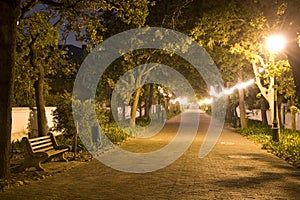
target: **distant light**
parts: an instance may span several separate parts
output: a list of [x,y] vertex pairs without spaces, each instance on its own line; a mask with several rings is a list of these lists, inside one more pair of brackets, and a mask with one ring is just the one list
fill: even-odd
[[212,104],[213,100],[213,98],[206,98],[198,102],[198,104],[199,106],[208,105]]
[[246,88],[251,85],[255,82],[254,79],[250,79],[249,81],[240,83],[235,85],[235,86],[232,87],[228,89],[225,89],[224,92],[226,95],[232,94],[233,93],[235,89],[242,89]]
[[204,104],[204,101],[198,101],[198,105],[201,106]]
[[204,103],[208,105],[211,104],[212,104],[213,100],[213,98],[205,98],[204,101]]
[[214,87],[211,86],[210,89],[210,95],[214,97],[218,98],[224,95],[229,95],[233,93],[236,89],[242,89],[246,88],[251,85],[255,82],[254,79],[251,79],[246,82],[244,82],[237,84],[232,87],[228,89],[224,89],[222,92],[218,93],[215,91]]
[[210,91],[210,96],[213,96],[218,98],[222,96],[223,95],[225,94],[223,92],[219,93],[217,92],[213,86],[210,86],[210,90],[209,93]]
[[178,97],[178,98],[170,100],[171,103],[174,104],[178,102],[178,103],[183,104],[187,104],[188,103],[188,99],[185,97]]
[[278,52],[283,50],[284,49],[286,45],[286,41],[285,37],[284,37],[281,35],[274,35],[267,38],[266,42],[266,46],[269,52],[270,50],[270,53],[278,53]]
[[260,74],[264,73],[265,69],[262,67],[261,66],[258,70],[258,71]]
[[178,99],[172,99],[169,101],[173,104],[176,104],[177,100]]

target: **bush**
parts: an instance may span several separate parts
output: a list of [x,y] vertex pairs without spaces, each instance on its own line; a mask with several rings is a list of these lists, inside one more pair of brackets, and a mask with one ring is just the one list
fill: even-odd
[[116,143],[123,141],[128,138],[128,135],[120,129],[118,125],[114,122],[107,124],[101,124],[101,128],[103,132],[111,142]]
[[147,118],[146,116],[143,116],[136,118],[136,124],[142,127],[144,127],[150,124],[151,120],[152,119]]
[[[126,139],[129,136],[121,130],[113,120],[112,114],[109,109],[106,109],[95,103],[95,107],[91,107],[90,100],[87,100],[82,102],[75,100],[73,103],[79,111],[81,109],[85,111],[76,113],[75,119],[78,118],[83,119],[78,126],[78,131],[80,134],[80,138],[78,139],[77,148],[80,150],[84,150],[85,148],[83,144],[87,144],[90,148],[94,145],[92,140],[92,136],[91,131],[92,127],[100,125],[103,132],[111,142],[116,143],[120,142]],[[71,94],[65,93],[57,98],[57,102],[56,109],[53,113],[54,117],[54,131],[58,131],[63,133],[59,140],[62,143],[70,145],[74,148],[74,136],[76,132],[75,122],[74,121],[72,108],[72,98]],[[97,119],[93,119],[93,114],[95,108],[96,111]],[[103,146],[110,143],[103,138]]]
[[56,102],[56,109],[52,112],[53,117],[54,127],[52,131],[56,131],[61,132],[67,137],[72,137],[76,130],[75,124],[73,119],[72,108],[72,97],[70,93],[65,92],[65,93],[57,97]]
[[294,132],[290,130],[287,129],[281,130],[279,141],[279,142],[272,141],[272,131],[270,126],[262,126],[256,122],[251,120],[250,120],[249,127],[244,129],[240,128],[236,129],[238,132],[250,139],[260,143],[262,144],[262,148],[267,150],[291,163],[299,168],[300,168],[300,132]]
[[172,112],[168,112],[167,115],[167,119],[171,119],[172,117],[176,116],[182,112],[179,110],[176,111]]

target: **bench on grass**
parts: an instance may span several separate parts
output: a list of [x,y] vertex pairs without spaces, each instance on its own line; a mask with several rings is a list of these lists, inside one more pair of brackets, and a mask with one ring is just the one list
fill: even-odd
[[25,146],[25,159],[24,164],[18,170],[22,171],[29,167],[34,167],[38,170],[42,170],[43,171],[45,170],[41,165],[42,162],[50,161],[53,157],[57,156],[59,159],[59,161],[67,162],[67,161],[64,157],[64,152],[66,152],[70,150],[69,146],[62,145],[58,145],[55,136],[51,133],[50,133],[46,136],[44,136],[30,139],[26,137],[22,137],[22,141]]

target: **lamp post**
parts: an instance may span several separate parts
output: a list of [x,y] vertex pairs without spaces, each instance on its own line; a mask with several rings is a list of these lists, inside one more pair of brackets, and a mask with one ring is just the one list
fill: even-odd
[[[273,86],[274,100],[274,106],[273,104],[274,108],[273,118],[272,127],[272,140],[278,142],[279,140],[279,131],[278,122],[277,107],[278,109],[277,102],[277,84],[276,77],[274,74],[273,80],[274,84]],[[274,63],[273,60],[272,63]]]
[[[273,68],[274,66],[275,68],[275,54],[276,54],[284,49],[285,47],[286,42],[284,37],[280,35],[274,35],[267,38],[266,42],[266,46],[271,55],[270,58],[271,59],[270,62]],[[273,107],[274,106],[272,126],[272,140],[278,142],[279,140],[279,134],[277,108],[277,86],[276,75],[274,74],[271,78],[271,82],[273,82],[273,93],[274,97],[273,98],[274,103]]]

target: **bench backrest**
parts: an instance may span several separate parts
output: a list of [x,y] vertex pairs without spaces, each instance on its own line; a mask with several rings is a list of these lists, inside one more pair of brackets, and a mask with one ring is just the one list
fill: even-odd
[[44,136],[36,138],[28,139],[28,141],[31,147],[33,153],[38,152],[45,152],[50,150],[54,150],[55,148],[55,147],[52,140],[50,135],[46,135],[48,136]]

